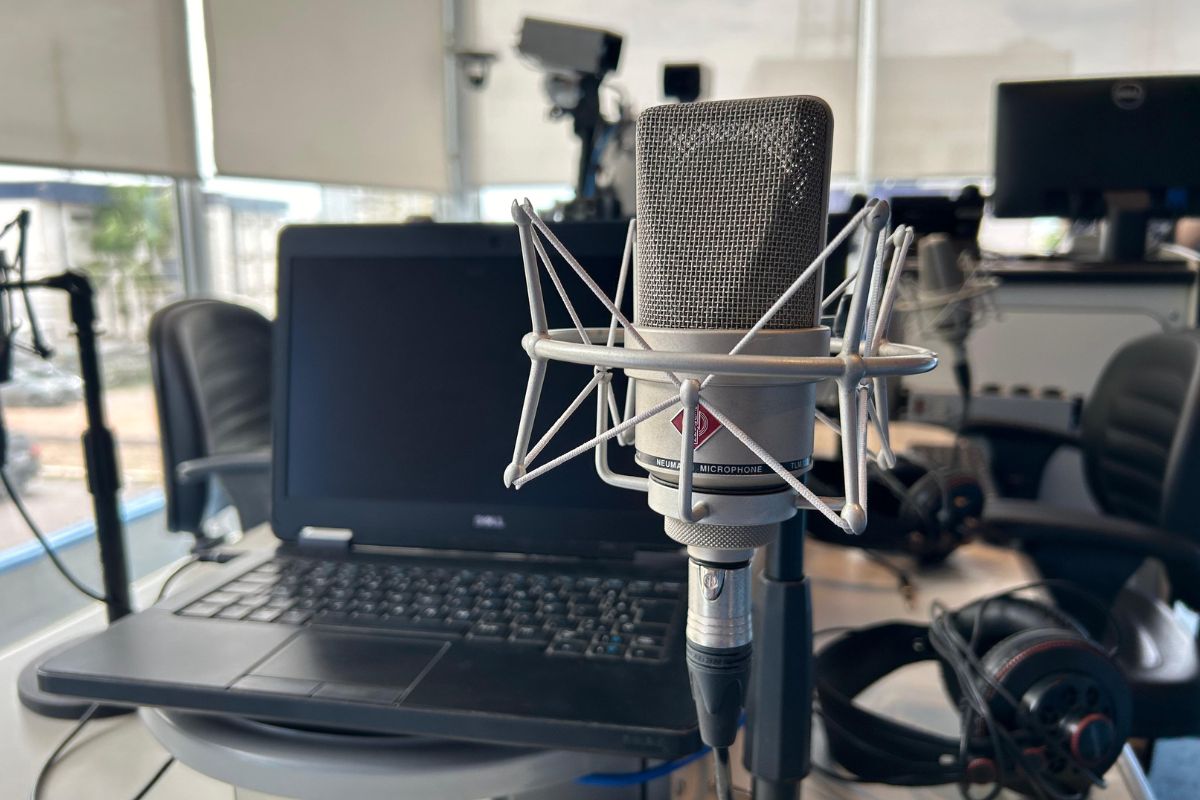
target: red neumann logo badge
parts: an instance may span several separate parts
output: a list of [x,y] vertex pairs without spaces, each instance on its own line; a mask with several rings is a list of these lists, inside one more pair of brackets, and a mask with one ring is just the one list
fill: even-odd
[[[697,404],[693,436],[694,442],[694,448],[699,448],[709,440],[723,425],[701,404]],[[684,413],[682,409],[672,420],[673,425],[678,431],[683,432],[683,423]]]

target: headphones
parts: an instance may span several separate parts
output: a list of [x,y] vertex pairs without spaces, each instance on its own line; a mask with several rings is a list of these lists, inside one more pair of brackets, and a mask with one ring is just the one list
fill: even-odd
[[[1062,800],[1081,798],[1117,760],[1130,730],[1132,702],[1129,688],[1110,651],[1093,640],[1082,626],[1054,608],[1009,593],[979,600],[955,612],[937,606],[929,626],[895,621],[844,633],[819,651],[815,661],[815,688],[831,757],[857,780],[911,786],[957,783],[963,796],[969,798],[972,786],[991,786],[987,799],[1007,788],[1027,795]],[[946,690],[961,710],[960,736],[942,736],[866,709],[856,698],[871,685],[903,666],[924,661],[938,661]]]
[[[927,466],[905,456],[898,456],[896,466],[887,471],[869,466],[867,486],[868,500],[872,513],[872,524],[860,535],[847,534],[818,515],[810,515],[807,521],[810,534],[820,540],[845,546],[908,554],[925,565],[940,563],[969,538],[982,515],[985,495],[979,480],[967,470],[952,467]],[[834,493],[832,488],[841,478],[841,463],[832,461],[815,461],[809,480],[809,486],[819,493]]]

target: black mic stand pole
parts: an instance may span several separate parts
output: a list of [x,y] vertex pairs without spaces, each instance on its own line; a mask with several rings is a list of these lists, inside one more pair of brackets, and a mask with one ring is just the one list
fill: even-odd
[[794,518],[783,523],[777,539],[765,548],[761,573],[754,590],[754,651],[744,744],[744,765],[753,777],[753,800],[793,800],[799,796],[799,783],[810,771],[813,664],[812,605],[809,580],[804,571],[804,540],[807,513],[801,509]]
[[[56,289],[68,293],[71,320],[77,340],[87,425],[82,438],[88,486],[92,498],[107,617],[110,624],[132,612],[123,527],[119,512],[120,473],[117,464],[115,440],[106,423],[102,395],[102,385],[95,326],[94,290],[86,275],[72,270],[61,274],[35,280],[0,283],[0,292],[39,288]],[[82,699],[43,692],[37,685],[36,674],[39,663],[75,642],[70,642],[44,654],[25,667],[19,678],[18,690],[22,703],[36,713],[57,718],[78,718],[91,703]],[[127,712],[133,709],[102,706],[94,716],[108,716]]]

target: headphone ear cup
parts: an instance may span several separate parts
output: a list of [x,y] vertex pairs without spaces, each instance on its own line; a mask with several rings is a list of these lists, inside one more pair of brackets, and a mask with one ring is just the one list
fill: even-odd
[[901,530],[908,532],[904,541],[904,548],[914,557],[927,564],[943,561],[961,544],[961,537],[947,524],[945,504],[946,495],[939,470],[927,470],[906,489],[907,502],[901,504]]
[[[992,680],[977,677],[980,692],[987,701],[994,720],[1011,731],[1023,733],[1044,761],[1045,771],[1064,787],[1083,790],[1089,782],[1075,766],[1081,764],[1100,775],[1115,762],[1130,731],[1132,701],[1125,677],[1108,653],[1080,632],[1063,628],[1043,628],[1020,631],[1002,640],[981,657],[982,672]],[[1016,709],[996,686],[1000,687],[1021,706]]]
[[970,518],[978,519],[982,513],[984,497],[982,489],[976,480],[967,474],[945,468],[927,469],[911,484],[906,492],[909,502],[902,505],[905,530],[922,532],[920,541],[907,543],[911,554],[927,563],[935,563],[943,560],[967,539],[966,521]]

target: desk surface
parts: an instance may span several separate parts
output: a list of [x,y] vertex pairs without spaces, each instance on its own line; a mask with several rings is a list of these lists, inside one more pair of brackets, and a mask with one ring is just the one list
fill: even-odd
[[1189,285],[1195,283],[1197,276],[1196,264],[1181,260],[1176,261],[1116,262],[1092,262],[1061,258],[1050,259],[1032,258],[998,258],[990,257],[982,260],[979,266],[980,272],[1010,281],[1143,283],[1177,283]]
[[[979,595],[1021,583],[1029,577],[1025,563],[1013,553],[976,544],[959,550],[942,569],[917,575],[918,595],[914,609],[907,609],[898,593],[894,576],[859,553],[817,543],[808,544],[808,568],[812,577],[816,629],[865,624],[889,618],[927,619],[928,603],[936,597],[951,605],[962,604]],[[166,753],[134,716],[93,723],[53,774],[45,798],[130,797],[164,761]],[[57,627],[0,654],[0,725],[6,745],[0,749],[0,798],[27,798],[39,766],[71,724],[42,719],[20,708],[15,691],[16,675],[24,664],[52,643],[98,628],[104,623],[98,608],[67,619]],[[875,707],[937,730],[952,732],[956,725],[954,713],[944,697],[936,671],[923,665],[904,670],[873,688],[865,699]],[[176,763],[147,798],[181,800],[228,800],[230,787]],[[804,798],[843,798],[958,797],[955,787],[914,790],[841,784],[815,774],[805,784]],[[1128,758],[1108,775],[1109,788],[1092,794],[1096,800],[1139,800],[1148,796],[1140,770]],[[699,764],[677,776],[676,798],[697,798],[702,775]],[[145,603],[169,569],[140,583],[137,597]],[[744,786],[748,777],[739,771],[734,780]],[[199,565],[193,568],[196,577],[211,566]],[[263,542],[265,533],[250,537]],[[813,757],[824,758],[819,746]]]

